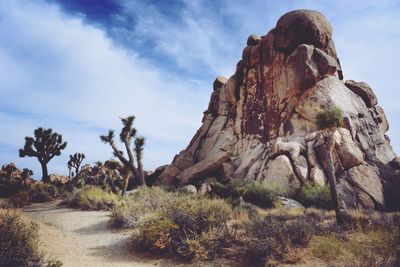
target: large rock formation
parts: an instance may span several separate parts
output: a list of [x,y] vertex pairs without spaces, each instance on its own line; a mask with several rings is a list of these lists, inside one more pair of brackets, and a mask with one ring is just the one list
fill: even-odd
[[346,207],[363,208],[380,208],[385,206],[384,189],[386,185],[399,177],[394,163],[398,161],[385,134],[389,126],[382,108],[378,104],[376,97],[369,85],[350,80],[344,82],[340,64],[332,38],[332,28],[323,15],[317,11],[297,10],[286,14],[279,19],[275,28],[266,35],[261,37],[253,35],[249,37],[241,59],[238,63],[235,74],[228,79],[221,77],[216,78],[208,109],[205,111],[201,126],[186,149],[180,152],[158,178],[158,183],[183,185],[198,183],[211,175],[224,179],[238,178],[249,180],[266,180],[277,181],[287,188],[289,197],[294,196],[306,181],[313,181],[320,184],[326,183],[325,172],[326,167],[325,152],[326,146],[324,138],[318,133],[314,118],[319,110],[337,106],[343,111],[345,126],[336,130],[335,139],[334,161],[338,178],[338,189],[343,194]]

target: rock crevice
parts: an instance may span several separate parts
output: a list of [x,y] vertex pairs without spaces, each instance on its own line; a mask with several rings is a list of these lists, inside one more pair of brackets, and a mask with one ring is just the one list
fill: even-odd
[[389,127],[383,109],[379,106],[374,92],[367,84],[350,80],[343,82],[343,75],[332,37],[332,27],[322,14],[316,11],[298,10],[287,13],[278,20],[276,27],[263,36],[250,35],[234,74],[228,79],[219,76],[214,82],[210,102],[202,121],[202,125],[189,144],[162,173],[157,182],[168,184],[174,183],[180,185],[199,182],[210,176],[217,176],[225,179],[268,180],[281,183],[287,190],[290,196],[295,195],[304,183],[308,181],[320,184],[326,184],[325,141],[318,132],[315,122],[315,117],[318,111],[336,106],[343,110],[345,126],[337,129],[335,136],[334,163],[338,178],[338,189],[344,196],[345,205],[349,207],[364,208],[380,208],[385,206],[384,193],[385,176],[400,181],[391,162],[396,158],[386,134]]

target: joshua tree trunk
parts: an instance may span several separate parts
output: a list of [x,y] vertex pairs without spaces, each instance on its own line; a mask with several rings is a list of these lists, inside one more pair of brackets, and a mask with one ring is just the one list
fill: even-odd
[[50,182],[48,174],[47,163],[43,162],[45,161],[40,161],[42,170],[42,181],[46,183]]
[[138,164],[138,179],[139,185],[143,186],[147,186],[146,185],[144,177],[143,166],[141,161],[142,160],[138,158],[137,160]]
[[121,194],[122,197],[124,197],[126,193],[129,181],[129,179],[131,175],[131,171],[129,170],[128,170],[126,175],[124,179],[123,186]]
[[103,184],[107,183],[110,187],[112,192],[115,194],[116,194],[118,193],[115,187],[114,182],[110,179],[106,177],[105,179],[107,180],[103,183]]
[[331,195],[333,203],[336,216],[337,224],[341,224],[342,220],[339,201],[337,192],[336,181],[335,169],[333,159],[334,137],[334,129],[330,129],[325,132],[326,133],[327,147],[327,176],[330,187]]
[[126,149],[128,155],[131,172],[132,172],[134,177],[135,177],[139,174],[137,174],[137,170],[135,166],[134,159],[132,152],[130,148],[130,144],[132,143],[125,141],[124,142]]
[[71,175],[72,167],[68,166],[69,172],[68,176],[69,180],[70,182],[71,180]]

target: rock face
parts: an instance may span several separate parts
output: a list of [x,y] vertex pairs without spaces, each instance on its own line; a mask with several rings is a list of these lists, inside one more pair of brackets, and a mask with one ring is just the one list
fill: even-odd
[[326,148],[325,140],[317,130],[315,118],[318,111],[336,106],[343,110],[345,126],[336,130],[335,137],[334,161],[337,173],[340,193],[344,194],[345,204],[350,207],[363,208],[381,208],[385,206],[384,187],[395,181],[400,180],[394,166],[397,166],[396,156],[391,147],[387,135],[388,125],[385,115],[372,90],[367,84],[344,80],[332,37],[332,29],[329,23],[321,13],[308,10],[298,10],[286,14],[279,19],[275,28],[266,35],[261,37],[253,35],[249,37],[241,59],[238,63],[235,74],[228,79],[220,77],[216,79],[208,108],[204,114],[202,125],[189,144],[162,173],[158,179],[158,183],[183,185],[193,183],[198,183],[210,176],[216,176],[225,179],[236,178],[248,180],[264,180],[277,181],[288,189],[289,197],[295,195],[305,182],[312,181],[321,184],[326,184],[324,152]]

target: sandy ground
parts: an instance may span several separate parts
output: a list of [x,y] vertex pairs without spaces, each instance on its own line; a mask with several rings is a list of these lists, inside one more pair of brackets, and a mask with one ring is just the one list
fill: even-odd
[[65,267],[77,267],[106,266],[114,267],[135,266],[139,267],[154,266],[171,266],[184,265],[174,263],[169,260],[151,259],[143,257],[132,251],[129,241],[130,237],[129,231],[121,231],[112,229],[109,225],[109,212],[101,211],[82,211],[69,208],[63,206],[59,206],[59,201],[39,204],[33,204],[22,209],[22,213],[40,225],[40,237],[44,251],[51,257],[55,257],[64,263]]

